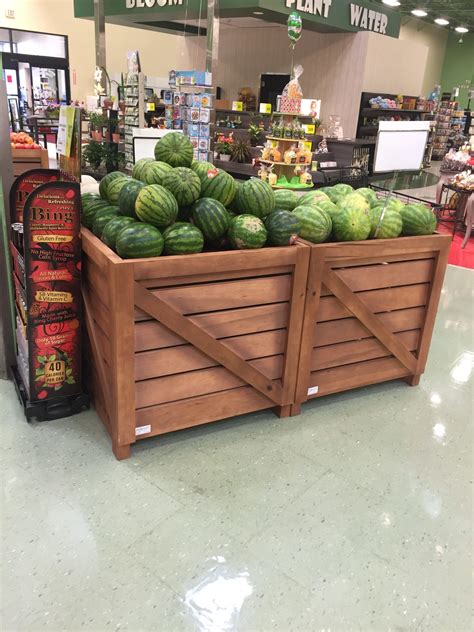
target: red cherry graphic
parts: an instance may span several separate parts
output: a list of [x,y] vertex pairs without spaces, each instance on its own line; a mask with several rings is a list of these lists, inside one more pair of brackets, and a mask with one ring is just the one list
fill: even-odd
[[52,175],[54,176],[51,176],[49,181],[58,181],[58,177],[56,175]]
[[44,399],[48,396],[48,392],[45,390],[44,390],[37,394],[38,399]]
[[66,192],[66,198],[69,199],[73,199],[75,196],[75,191],[71,189]]
[[82,268],[82,262],[80,261],[78,261],[76,265],[77,268],[80,272]]

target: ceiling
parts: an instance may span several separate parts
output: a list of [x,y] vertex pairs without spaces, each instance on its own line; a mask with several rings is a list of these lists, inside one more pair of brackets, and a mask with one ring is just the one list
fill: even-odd
[[422,21],[432,24],[434,19],[440,17],[446,18],[450,21],[450,25],[441,28],[452,30],[457,26],[465,26],[471,33],[474,32],[474,0],[400,0],[401,5],[395,9],[400,11],[404,15],[411,16],[411,10],[420,8],[428,12],[428,16],[424,18],[417,18]]

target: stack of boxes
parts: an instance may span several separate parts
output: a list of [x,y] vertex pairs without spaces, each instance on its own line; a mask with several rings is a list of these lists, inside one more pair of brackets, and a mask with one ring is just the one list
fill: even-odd
[[180,130],[189,137],[193,145],[194,153],[194,159],[200,161],[209,161],[211,149],[211,117],[213,105],[213,97],[211,90],[212,76],[208,73],[189,71],[170,71],[170,90],[164,92],[165,116],[165,124],[167,129]]

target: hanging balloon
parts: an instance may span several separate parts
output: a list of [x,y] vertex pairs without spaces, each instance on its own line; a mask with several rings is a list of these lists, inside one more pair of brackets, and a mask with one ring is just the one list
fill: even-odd
[[291,41],[292,48],[295,48],[296,43],[298,42],[301,37],[302,33],[302,19],[299,13],[293,11],[288,18],[288,35]]

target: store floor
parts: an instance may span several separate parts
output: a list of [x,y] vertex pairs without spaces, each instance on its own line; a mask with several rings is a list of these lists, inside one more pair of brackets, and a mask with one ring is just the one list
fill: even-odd
[[449,266],[427,370],[419,387],[411,388],[402,382],[387,383],[308,403],[300,417],[279,420],[269,411],[145,441],[133,448],[131,460],[116,462],[108,439],[93,410],[67,420],[27,425],[10,383],[0,381],[3,474],[2,537],[2,629],[8,632],[46,630],[118,630],[172,632],[361,631],[368,632],[397,631],[464,632],[471,630],[472,476],[472,333],[472,271]]

